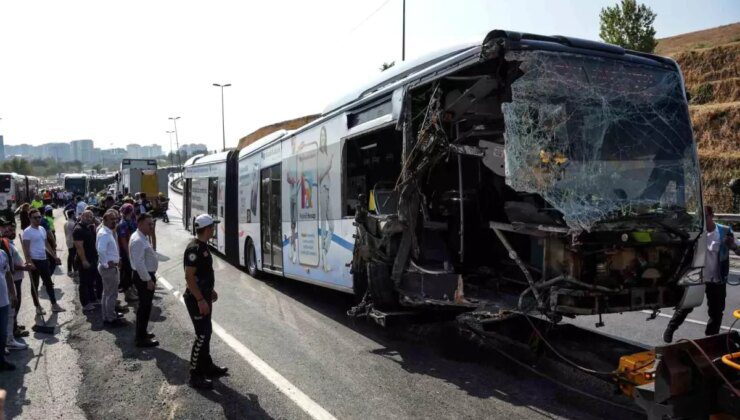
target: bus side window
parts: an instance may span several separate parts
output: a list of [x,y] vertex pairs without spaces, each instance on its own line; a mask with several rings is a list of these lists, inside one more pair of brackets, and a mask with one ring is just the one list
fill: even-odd
[[392,127],[388,127],[366,134],[345,140],[343,156],[344,160],[343,217],[354,217],[356,206],[360,204],[357,198],[362,194],[370,198],[370,190],[376,185],[395,185],[401,169],[402,135]]

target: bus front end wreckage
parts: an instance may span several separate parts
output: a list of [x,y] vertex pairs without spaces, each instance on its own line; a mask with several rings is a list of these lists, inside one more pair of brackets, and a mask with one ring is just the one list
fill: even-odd
[[367,196],[361,196],[355,214],[356,233],[352,271],[356,292],[366,296],[350,313],[363,314],[370,309],[408,307],[488,311],[539,312],[556,321],[562,317],[674,307],[683,303],[688,284],[697,283],[704,252],[696,245],[704,229],[698,161],[689,118],[682,77],[676,64],[668,59],[625,51],[617,47],[585,41],[494,31],[485,39],[476,62],[420,79],[406,88],[396,130],[401,133],[400,174],[391,182],[378,182]]

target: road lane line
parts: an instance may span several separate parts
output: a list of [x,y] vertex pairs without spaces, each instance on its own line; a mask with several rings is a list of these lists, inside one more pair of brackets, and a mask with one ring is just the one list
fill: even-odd
[[[304,393],[258,356],[229,333],[216,322],[212,320],[213,332],[238,354],[253,368],[274,385],[281,392],[292,401],[307,414],[314,419],[321,420],[337,420],[334,416]],[[174,286],[161,276],[157,278],[166,289],[172,290],[172,294],[184,305],[184,299],[178,290],[174,290]]]
[[[692,319],[686,318],[685,321],[686,322],[707,326],[707,322]],[[672,315],[665,314],[661,313],[656,314],[661,317],[668,318],[672,318]],[[647,314],[652,314],[652,311],[647,310],[643,310],[640,312]],[[730,328],[731,327],[722,325],[720,328],[726,330],[730,330]]]
[[170,291],[174,290],[174,286],[161,276],[156,279],[164,286],[164,287]]

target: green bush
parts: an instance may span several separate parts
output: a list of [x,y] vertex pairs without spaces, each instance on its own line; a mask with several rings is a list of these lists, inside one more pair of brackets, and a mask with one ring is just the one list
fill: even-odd
[[713,92],[713,85],[706,83],[698,86],[694,91],[692,95],[692,103],[697,104],[704,104],[712,101],[714,97]]

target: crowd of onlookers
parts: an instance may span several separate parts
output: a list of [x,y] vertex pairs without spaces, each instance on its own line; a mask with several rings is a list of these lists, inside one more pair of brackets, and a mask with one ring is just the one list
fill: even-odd
[[[110,194],[72,197],[60,193],[60,201],[47,204],[37,195],[32,202],[20,205],[16,213],[6,213],[0,218],[0,275],[5,276],[7,288],[0,285],[0,372],[16,368],[4,358],[6,351],[27,349],[22,339],[30,335],[26,327],[18,322],[24,275],[29,272],[31,280],[31,294],[37,318],[47,314],[38,297],[39,283],[43,282],[52,312],[65,312],[56,299],[52,274],[63,265],[57,254],[58,236],[63,234],[68,253],[66,264],[67,273],[78,285],[79,302],[84,313],[99,313],[105,328],[116,328],[127,325],[117,298],[121,292],[127,302],[138,301],[136,314],[135,345],[139,347],[152,347],[160,345],[148,328],[157,277],[158,261],[154,214],[160,214],[166,222],[167,199],[161,194],[156,198],[157,204],[153,204],[144,193],[136,193],[133,198]],[[210,342],[212,333],[211,308],[218,298],[216,290],[212,256],[207,243],[214,237],[217,221],[207,214],[200,214],[194,220],[196,238],[186,246],[183,258],[186,288],[182,296],[193,325],[195,334],[190,361],[190,386],[201,389],[213,389],[212,379],[228,374],[228,368],[216,365],[210,355]],[[54,206],[61,207],[66,220],[61,233],[55,230]],[[20,222],[22,257],[14,242],[16,235],[16,214]],[[35,325],[30,329],[42,333],[54,333],[53,326]],[[53,193],[43,195],[53,197]]]
[[[85,313],[100,311],[104,326],[114,328],[126,325],[117,297],[120,292],[128,302],[140,301],[140,294],[146,295],[137,312],[137,326],[136,345],[147,347],[159,344],[147,330],[152,295],[148,287],[135,287],[134,278],[146,279],[138,283],[145,283],[157,266],[155,224],[151,214],[155,206],[144,193],[136,193],[134,197],[109,194],[81,196],[57,189],[42,191],[29,203],[20,204],[14,213],[6,211],[0,218],[0,275],[5,277],[5,284],[0,286],[0,371],[16,369],[5,357],[7,352],[29,348],[22,340],[30,335],[28,329],[18,322],[25,273],[29,272],[31,295],[37,316],[42,317],[47,314],[39,298],[39,284],[43,283],[52,313],[66,311],[56,300],[52,275],[64,265],[56,253],[63,233],[68,254],[66,261],[67,274],[78,284],[80,304]],[[56,231],[54,208],[62,208],[65,221],[61,232]],[[16,216],[20,225],[20,246],[15,243],[17,233]],[[50,332],[42,325],[34,325],[31,329],[40,332]],[[166,198],[160,194],[157,205],[166,204]]]

